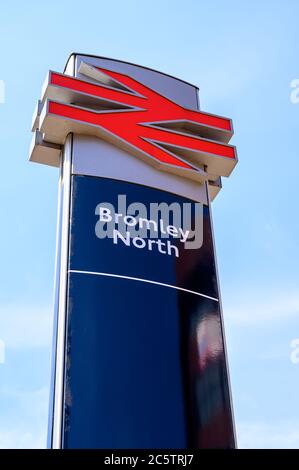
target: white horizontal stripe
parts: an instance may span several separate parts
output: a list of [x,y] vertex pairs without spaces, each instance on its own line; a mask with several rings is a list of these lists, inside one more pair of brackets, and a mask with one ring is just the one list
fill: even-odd
[[108,273],[77,270],[73,270],[73,269],[68,271],[68,272],[73,273],[83,274],[94,275],[110,277],[119,278],[130,280],[138,281],[147,283],[152,284],[160,285],[161,286],[175,289],[189,293],[213,300],[218,302],[219,300],[218,299],[198,292],[190,290],[180,287],[151,280],[133,277],[127,276]]

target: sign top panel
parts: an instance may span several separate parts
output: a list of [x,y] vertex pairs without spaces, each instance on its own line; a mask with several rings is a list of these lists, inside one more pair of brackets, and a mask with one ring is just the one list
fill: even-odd
[[105,57],[100,57],[78,53],[72,53],[69,58],[65,67],[65,71],[69,71],[73,75],[77,77],[81,77],[79,70],[81,62],[86,62],[89,64],[127,75],[143,83],[150,88],[154,89],[161,94],[183,106],[190,109],[199,110],[198,87],[180,79],[159,71],[132,63]]
[[[37,162],[59,167],[61,152],[68,134],[95,138],[100,142],[106,142],[119,151],[125,152],[136,166],[141,160],[162,174],[171,174],[193,184],[201,185],[208,183],[212,199],[221,188],[221,177],[230,175],[237,162],[236,148],[228,144],[233,134],[232,123],[230,119],[201,111],[199,107],[197,87],[174,77],[148,68],[117,60],[80,54],[71,54],[63,73],[50,71],[45,82],[34,119],[32,129],[34,133],[30,159]],[[87,147],[82,159],[89,153]],[[126,163],[125,158],[121,167],[125,168]]]

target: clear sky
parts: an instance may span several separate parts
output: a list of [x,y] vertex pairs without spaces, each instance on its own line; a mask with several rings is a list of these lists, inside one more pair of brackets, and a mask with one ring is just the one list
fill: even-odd
[[299,363],[291,360],[291,342],[299,337],[299,304],[298,275],[299,254],[298,181],[299,104],[291,103],[291,81],[299,77],[298,0],[212,0],[90,1],[81,3],[69,0],[45,2],[31,0],[10,2],[3,0],[0,13],[0,102],[0,138],[1,165],[0,206],[1,221],[0,240],[1,265],[0,282],[0,447],[45,447],[49,383],[58,170],[28,162],[31,117],[48,69],[61,71],[70,52],[75,51],[117,58],[148,66],[184,79],[199,86],[201,106],[204,111],[232,117],[235,130],[233,142],[238,148],[239,164],[231,177],[223,183],[223,190],[213,204],[213,212],[237,432],[239,447],[299,447]]

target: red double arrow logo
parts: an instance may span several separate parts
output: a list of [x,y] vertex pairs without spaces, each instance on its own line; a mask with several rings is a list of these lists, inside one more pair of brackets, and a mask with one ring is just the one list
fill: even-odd
[[50,71],[43,95],[39,121],[36,126],[44,135],[45,140],[63,145],[66,135],[70,132],[97,136],[116,145],[159,168],[201,181],[229,175],[237,162],[235,146],[227,145],[233,133],[231,119],[185,108],[134,79],[126,75],[82,63],[79,71],[85,80]]

